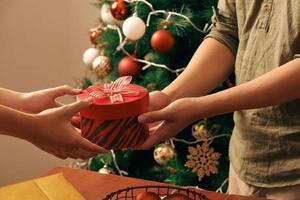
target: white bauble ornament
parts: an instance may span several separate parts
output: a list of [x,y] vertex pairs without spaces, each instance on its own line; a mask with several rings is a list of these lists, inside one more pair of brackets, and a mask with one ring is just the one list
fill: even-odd
[[133,41],[137,40],[141,38],[142,38],[145,33],[146,29],[146,26],[143,20],[138,17],[134,16],[127,18],[124,22],[122,28],[124,35],[129,39]]
[[105,24],[111,25],[115,25],[119,23],[118,20],[115,19],[111,13],[110,9],[110,5],[108,4],[103,4],[100,11],[100,16],[102,20]]
[[98,172],[101,174],[114,174],[114,172],[106,165],[104,165],[102,169],[101,167]]
[[157,163],[161,165],[165,165],[166,164],[174,157],[176,153],[175,154],[175,149],[170,145],[166,144],[162,143],[164,144],[161,144],[157,147],[155,148],[154,153],[154,158]]
[[96,48],[90,48],[86,50],[83,55],[83,62],[88,66],[92,66],[92,64],[95,58],[99,56],[100,54],[100,50]]

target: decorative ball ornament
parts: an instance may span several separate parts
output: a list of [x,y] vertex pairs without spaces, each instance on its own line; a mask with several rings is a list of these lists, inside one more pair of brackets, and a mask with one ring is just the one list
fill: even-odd
[[174,46],[175,42],[175,40],[172,34],[166,30],[164,28],[163,30],[159,30],[154,33],[151,38],[151,45],[153,49],[159,52],[165,53],[170,51]]
[[86,50],[83,55],[83,62],[88,66],[92,66],[92,64],[95,58],[99,56],[100,54],[100,50],[96,48],[90,48]]
[[92,64],[93,71],[94,70],[98,77],[103,78],[110,74],[110,73],[112,70],[111,62],[110,61],[108,57],[104,56],[98,56],[98,58],[97,56],[93,62],[93,66]]
[[130,14],[130,9],[129,11],[128,3],[123,0],[118,0],[114,2],[111,5],[110,10],[112,15],[115,19],[122,20],[126,19]]
[[154,153],[154,158],[158,164],[163,165],[167,164],[175,155],[175,149],[170,145],[164,143],[155,148]]
[[110,5],[108,4],[103,4],[100,11],[100,16],[102,20],[105,24],[111,25],[115,25],[119,23],[113,16],[110,10]]
[[136,197],[136,200],[161,200],[158,194],[155,193],[150,191],[147,191],[139,193]]
[[164,200],[193,200],[187,196],[187,195],[175,193],[176,194],[172,194],[165,197]]
[[206,140],[212,137],[211,133],[209,131],[204,124],[203,125],[201,121],[200,122],[194,125],[193,124],[192,131],[192,135],[195,139],[200,140]]
[[120,77],[123,76],[132,76],[134,77],[138,75],[141,71],[141,64],[133,59],[129,56],[127,56],[122,59],[121,60],[118,65],[118,73]]
[[130,40],[134,41],[139,39],[143,37],[145,33],[146,29],[146,26],[143,20],[140,18],[136,16],[134,16],[127,18],[124,22],[122,28],[124,35]]
[[97,39],[100,34],[100,32],[98,31],[92,31],[90,34],[90,40],[92,44],[96,45],[97,43]]
[[98,172],[101,174],[114,174],[114,172],[106,165],[104,165],[102,169],[101,167]]

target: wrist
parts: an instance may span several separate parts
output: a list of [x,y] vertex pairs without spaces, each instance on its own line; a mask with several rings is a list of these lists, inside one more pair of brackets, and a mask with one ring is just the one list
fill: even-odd
[[168,99],[170,103],[178,99],[179,99],[177,94],[176,91],[169,87],[164,88],[161,92],[168,98]]
[[16,120],[18,124],[13,131],[15,137],[29,141],[34,137],[34,133],[35,133],[38,127],[37,119],[37,115],[20,112],[21,113],[19,117]]
[[196,106],[194,110],[194,119],[197,120],[205,118],[208,118],[216,115],[217,109],[218,111],[217,104],[217,99],[210,95],[205,96],[196,98],[195,102]]
[[203,118],[207,118],[223,114],[234,111],[232,107],[231,96],[229,95],[227,90],[220,92],[200,97],[197,98],[197,105],[195,111],[196,109],[198,119]]
[[6,89],[2,88],[0,88],[0,104],[17,110],[21,110],[22,104],[24,97],[24,93],[19,92]]

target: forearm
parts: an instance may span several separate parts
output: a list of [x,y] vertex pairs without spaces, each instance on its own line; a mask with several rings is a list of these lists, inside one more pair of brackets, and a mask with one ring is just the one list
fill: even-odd
[[184,72],[174,81],[167,87],[162,91],[170,97],[171,101],[181,98],[186,97],[195,97],[205,95],[211,91],[226,79],[233,70],[234,62],[234,57],[228,47],[214,39],[208,38],[200,45]]
[[0,134],[3,134],[25,139],[27,138],[28,130],[33,130],[34,126],[35,128],[33,115],[27,114],[13,109],[2,105],[0,105]]
[[276,105],[296,99],[300,98],[300,78],[300,59],[292,61],[253,80],[235,87],[228,89],[224,91],[203,97],[196,100],[198,105],[197,108],[201,114],[205,116],[197,116],[197,118],[207,117],[239,110],[252,109],[263,107]]
[[21,110],[22,103],[22,95],[23,93],[18,92],[10,90],[4,88],[0,88],[0,104],[5,106],[19,110]]

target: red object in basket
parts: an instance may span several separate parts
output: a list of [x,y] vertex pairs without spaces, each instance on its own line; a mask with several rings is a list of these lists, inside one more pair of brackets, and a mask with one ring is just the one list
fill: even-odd
[[87,109],[81,111],[81,129],[83,137],[100,146],[107,149],[114,149],[112,150],[133,148],[142,144],[148,138],[148,129],[147,125],[138,123],[138,115],[147,111],[149,104],[149,95],[146,89],[138,85],[130,84],[132,78],[130,76],[126,76],[120,78],[113,83],[92,86],[82,92],[77,98],[82,99],[93,97],[93,104]]

